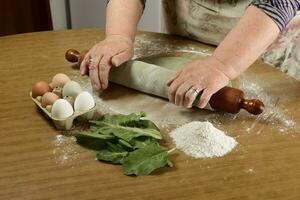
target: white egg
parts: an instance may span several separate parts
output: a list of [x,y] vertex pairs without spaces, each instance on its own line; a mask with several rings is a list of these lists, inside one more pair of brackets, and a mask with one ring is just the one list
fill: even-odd
[[68,81],[64,86],[62,90],[62,95],[63,97],[70,96],[74,99],[76,99],[77,95],[81,92],[82,92],[82,89],[78,82],[72,81]]
[[55,101],[52,107],[51,112],[52,117],[56,119],[65,119],[71,116],[74,112],[72,107],[70,103],[64,99],[59,99]]
[[80,111],[84,112],[89,110],[95,106],[95,102],[91,94],[85,91],[83,92],[82,92],[78,95],[76,99],[75,98],[74,107],[75,111]]

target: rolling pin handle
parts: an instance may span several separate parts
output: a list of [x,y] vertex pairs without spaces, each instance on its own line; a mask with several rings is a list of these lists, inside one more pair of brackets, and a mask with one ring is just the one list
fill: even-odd
[[72,63],[75,63],[79,61],[80,55],[80,54],[77,50],[73,49],[69,49],[65,54],[65,56],[66,60],[67,60]]
[[80,53],[77,50],[73,49],[69,49],[65,54],[65,56],[66,60],[67,60],[72,63],[78,63],[79,67],[80,65],[83,60],[85,56],[88,52],[90,50],[85,50]]
[[257,99],[245,100],[247,99],[242,99],[241,104],[241,108],[242,108],[246,110],[250,113],[256,115],[258,115],[262,113],[264,109],[264,103]]

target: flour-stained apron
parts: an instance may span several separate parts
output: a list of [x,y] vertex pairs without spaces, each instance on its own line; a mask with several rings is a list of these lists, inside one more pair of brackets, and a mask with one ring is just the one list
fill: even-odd
[[233,27],[237,22],[244,12],[246,8],[251,2],[251,0],[163,0],[164,11],[164,15],[167,32],[184,36],[203,42],[211,44],[219,44],[223,40],[225,36]]

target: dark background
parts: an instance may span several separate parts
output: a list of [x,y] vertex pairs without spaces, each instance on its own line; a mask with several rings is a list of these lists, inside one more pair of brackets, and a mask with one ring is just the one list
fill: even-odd
[[49,0],[0,0],[0,36],[15,34],[30,32],[42,31],[51,30],[53,29],[52,24],[51,14]]

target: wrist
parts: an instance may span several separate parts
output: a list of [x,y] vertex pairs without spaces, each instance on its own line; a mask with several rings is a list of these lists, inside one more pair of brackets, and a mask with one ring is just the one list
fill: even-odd
[[128,36],[121,34],[110,34],[105,36],[107,37],[104,39],[109,40],[113,39],[111,40],[117,40],[115,39],[119,40],[122,40],[131,45],[133,45],[133,40]]
[[211,67],[213,67],[224,74],[225,75],[231,80],[232,80],[238,77],[239,73],[230,65],[225,64],[222,60],[221,60],[215,55],[213,54],[207,58],[208,65]]

